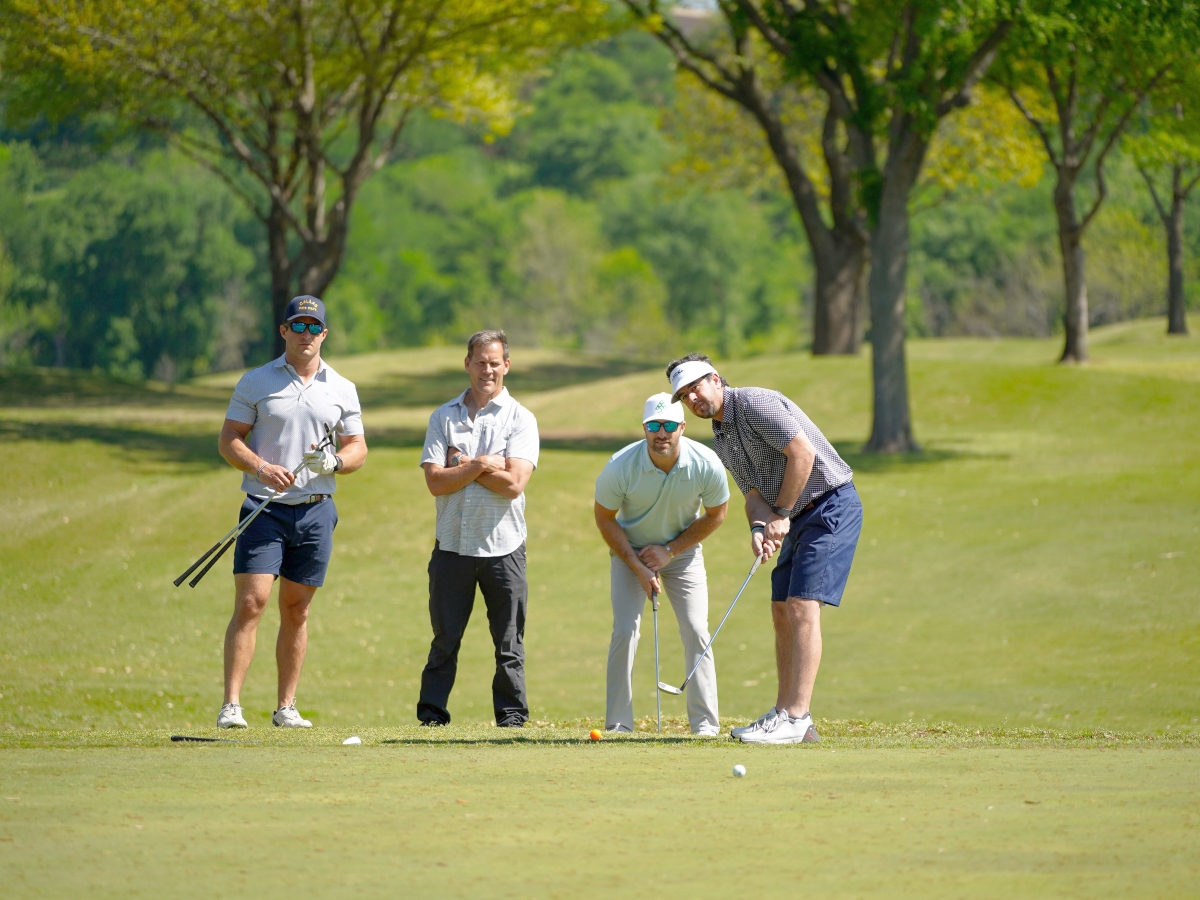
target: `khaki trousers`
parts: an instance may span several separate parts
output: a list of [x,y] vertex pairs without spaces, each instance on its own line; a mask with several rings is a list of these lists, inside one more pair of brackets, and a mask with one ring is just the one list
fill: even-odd
[[[607,676],[606,726],[632,730],[634,723],[632,688],[632,669],[639,640],[642,615],[648,600],[637,577],[625,562],[614,554],[610,567],[610,590],[614,621],[608,660]],[[679,680],[692,668],[709,639],[707,622],[708,604],[706,576],[701,548],[697,546],[677,555],[659,574],[660,582],[677,620],[684,651],[684,671]],[[692,733],[719,730],[718,707],[715,665],[711,651],[703,661],[686,689],[688,719]],[[675,682],[675,672],[667,670],[662,673],[663,681]]]

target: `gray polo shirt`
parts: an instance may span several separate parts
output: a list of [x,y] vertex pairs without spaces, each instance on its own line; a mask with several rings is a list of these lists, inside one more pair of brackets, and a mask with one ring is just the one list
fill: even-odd
[[668,474],[656,467],[651,459],[644,439],[627,446],[613,455],[596,480],[595,499],[599,506],[618,511],[617,520],[632,546],[639,549],[649,545],[663,545],[677,537],[700,515],[701,507],[714,508],[728,501],[730,495],[724,467],[712,449],[681,436],[679,458]]
[[[344,435],[360,435],[364,433],[359,402],[355,386],[322,361],[318,372],[305,384],[283,355],[266,365],[246,372],[236,386],[225,417],[252,426],[246,438],[247,446],[267,462],[293,469],[299,465],[305,452],[325,436],[324,426],[344,426]],[[336,488],[335,475],[314,475],[305,467],[296,477],[296,482],[273,503],[297,504],[314,494],[333,494]],[[263,500],[270,495],[270,490],[252,473],[244,473],[242,487],[247,494]]]
[[[492,454],[529,460],[536,468],[539,452],[539,439],[535,417],[504,389],[471,419],[464,402],[466,393],[439,407],[430,417],[421,463],[446,465],[450,448],[456,448],[472,458]],[[525,493],[511,500],[474,481],[460,490],[435,498],[437,515],[436,534],[439,549],[467,556],[480,557],[504,556],[517,550],[526,539],[527,530],[524,518]]]

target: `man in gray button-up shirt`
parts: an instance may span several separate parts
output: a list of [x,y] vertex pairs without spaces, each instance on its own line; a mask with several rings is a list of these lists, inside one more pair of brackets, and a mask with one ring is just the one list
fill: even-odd
[[509,395],[502,382],[510,367],[507,339],[503,331],[480,331],[469,339],[465,364],[471,385],[462,395],[438,408],[430,418],[421,463],[437,510],[436,543],[430,563],[430,612],[433,636],[428,660],[423,672],[417,718],[425,725],[449,724],[448,700],[455,680],[459,647],[473,607],[477,584],[483,594],[498,663],[492,685],[496,724],[520,728],[529,717],[525,688],[523,636],[528,592],[525,571],[524,489],[537,463],[539,447],[536,419]]

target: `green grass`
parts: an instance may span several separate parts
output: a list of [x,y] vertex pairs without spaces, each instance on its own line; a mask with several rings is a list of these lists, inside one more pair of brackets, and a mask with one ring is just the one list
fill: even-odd
[[[1200,630],[1200,341],[1167,339],[1158,320],[1096,330],[1089,367],[1054,366],[1055,341],[912,341],[909,350],[918,456],[885,459],[861,453],[871,410],[868,358],[758,357],[721,366],[731,383],[774,386],[798,401],[853,464],[867,517],[844,608],[825,612],[825,659],[814,705],[826,739],[822,747],[748,751],[682,735],[680,701],[664,697],[670,734],[586,745],[583,727],[602,717],[608,632],[607,554],[591,522],[591,485],[608,454],[636,436],[639,402],[666,384],[660,368],[548,351],[515,351],[510,387],[539,417],[545,452],[530,487],[528,682],[535,727],[507,746],[488,728],[491,645],[479,621],[467,632],[447,747],[410,727],[428,636],[425,566],[432,543],[433,508],[416,462],[429,408],[460,385],[458,348],[375,354],[333,362],[360,385],[372,451],[366,469],[340,482],[337,553],[314,609],[299,706],[318,726],[310,736],[279,736],[267,728],[275,689],[270,613],[243,699],[258,747],[163,747],[169,732],[208,733],[220,699],[221,641],[232,593],[224,560],[193,592],[170,581],[234,521],[238,478],[214,453],[231,375],[170,389],[53,372],[0,373],[0,431],[9,454],[0,519],[0,781],[20,799],[0,806],[0,876],[34,894],[124,892],[130,871],[176,875],[185,889],[204,882],[218,859],[249,870],[256,892],[270,888],[269,861],[300,848],[319,886],[479,894],[474,877],[489,874],[494,893],[557,894],[626,890],[658,872],[668,893],[717,893],[752,869],[759,885],[781,891],[794,882],[836,894],[1114,893],[1181,896],[1195,879],[1199,696]],[[775,693],[766,578],[760,575],[723,631],[717,652],[722,717],[740,723],[769,707]],[[740,511],[705,546],[714,616],[723,611],[750,563]],[[654,711],[649,622],[635,674],[637,712],[646,728]],[[661,616],[664,677],[683,669],[668,607]],[[966,799],[991,792],[1013,801],[983,827]],[[920,829],[880,814],[885,795],[911,803]],[[85,866],[56,867],[53,854],[75,833]],[[477,822],[442,795],[459,784],[482,809]],[[501,826],[505,799],[522,806],[517,824]],[[280,772],[330,772],[325,786]],[[815,829],[789,803],[810,800]],[[741,759],[752,773],[737,783],[727,773]],[[368,746],[342,749],[339,740],[359,732]],[[132,814],[165,827],[133,829]],[[707,438],[706,423],[689,422],[691,436]],[[575,820],[589,806],[596,811],[589,828]]]

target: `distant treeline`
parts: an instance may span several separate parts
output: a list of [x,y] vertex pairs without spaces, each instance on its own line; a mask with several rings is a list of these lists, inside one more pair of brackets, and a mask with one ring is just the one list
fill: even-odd
[[[566,56],[526,85],[523,114],[509,134],[494,140],[481,128],[421,114],[407,127],[395,160],[366,184],[354,210],[345,260],[326,296],[331,318],[330,349],[343,353],[459,340],[480,326],[504,326],[515,342],[585,348],[641,357],[698,346],[726,357],[803,346],[810,336],[812,279],[807,246],[790,202],[771,183],[717,187],[690,167],[675,166],[690,139],[671,112],[680,95],[667,52],[648,35],[633,33]],[[125,131],[103,116],[0,132],[0,365],[68,366],[170,380],[258,363],[271,354],[270,288],[262,229],[220,180],[147,134]],[[1062,290],[1049,178],[1033,188],[960,189],[915,216],[909,274],[908,331],[921,335],[1049,335],[1060,328]],[[1162,230],[1134,164],[1118,152],[1109,165],[1109,200],[1087,235],[1092,324],[1163,313],[1166,276]],[[1188,212],[1189,261],[1199,260],[1200,211]]]

